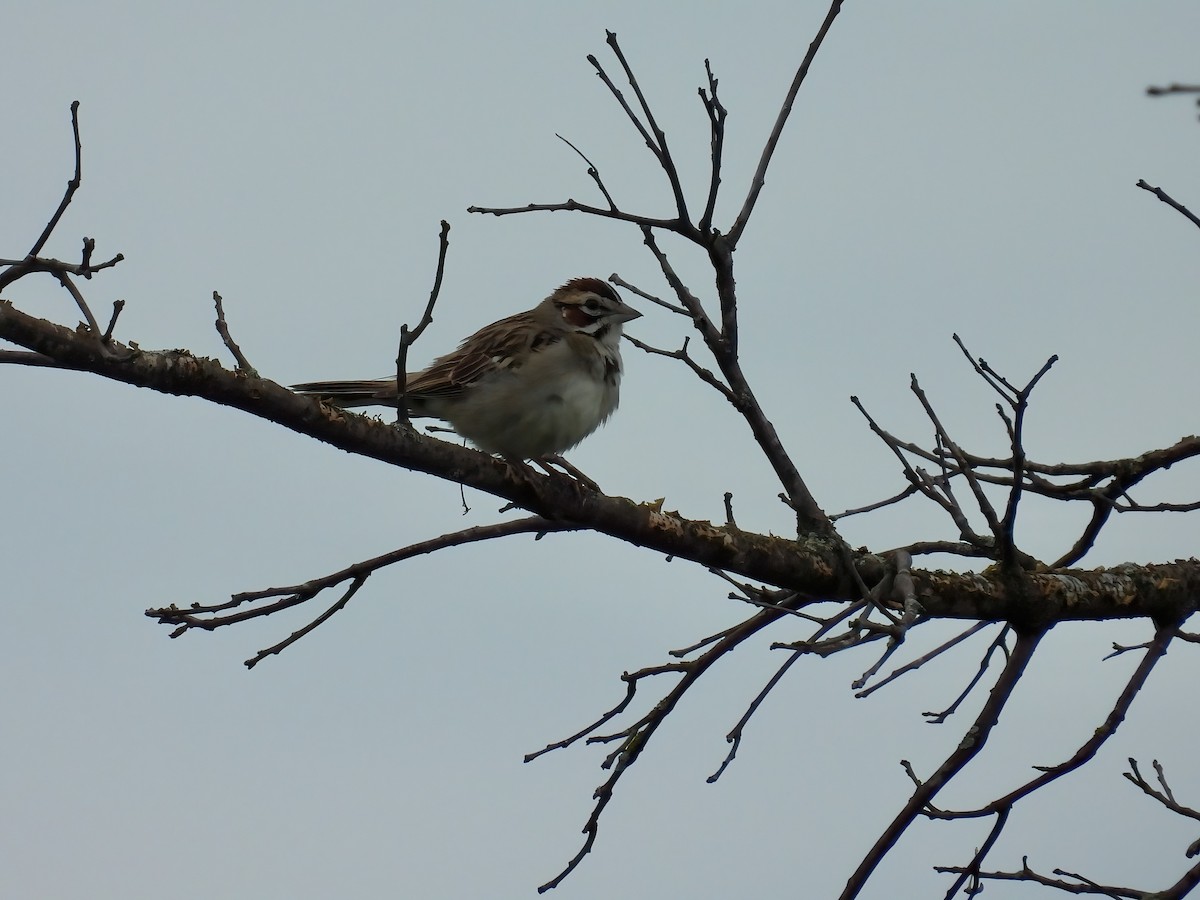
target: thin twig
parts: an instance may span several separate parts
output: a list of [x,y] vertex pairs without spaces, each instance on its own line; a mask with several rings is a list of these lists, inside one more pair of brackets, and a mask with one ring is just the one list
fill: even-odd
[[1159,786],[1155,787],[1145,780],[1140,771],[1136,759],[1128,758],[1131,772],[1123,773],[1123,777],[1139,788],[1147,795],[1156,800],[1169,810],[1187,818],[1200,821],[1200,811],[1179,803],[1175,798],[1173,793],[1166,781],[1164,772],[1158,760],[1153,761]]
[[557,203],[531,203],[517,207],[490,207],[472,206],[467,208],[469,213],[502,216],[536,212],[579,212],[600,217],[629,222],[645,227],[656,228],[687,235],[688,229],[677,219],[666,219],[639,215],[617,210],[612,210],[577,202],[573,198]]
[[935,431],[940,443],[947,448],[957,463],[974,495],[978,508],[983,515],[993,536],[998,540],[1000,536],[1000,524],[992,505],[985,495],[979,482],[959,447],[950,436],[923,390],[920,386],[915,374],[910,374],[910,388],[921,404]]
[[117,320],[125,305],[125,301],[121,299],[113,301],[113,311],[108,325],[101,339],[104,344],[111,342]]
[[548,744],[540,750],[528,753],[523,757],[523,761],[528,763],[547,753],[555,750],[564,749],[596,732],[605,724],[624,711],[635,697],[638,684],[645,678],[668,673],[681,673],[687,670],[687,663],[680,663],[646,668],[633,673],[625,673],[621,679],[626,682],[626,695],[621,701],[590,724],[569,737]]
[[690,318],[692,313],[684,307],[659,298],[628,282],[615,273],[608,278],[612,283],[629,291],[646,300],[672,312]]
[[842,0],[834,0],[794,77],[763,150],[742,208],[734,224],[728,233],[727,239],[731,248],[736,246],[744,231],[766,179],[766,173],[781,136],[784,127],[789,117],[796,97],[814,59],[842,6]]
[[840,900],[848,900],[858,897],[871,874],[916,818],[925,811],[940,790],[972,759],[982,750],[1038,645],[1042,635],[1036,631],[1018,634],[1012,654],[992,689],[988,699],[961,743],[954,749],[934,774],[918,786],[906,804],[883,832],[852,874],[840,896]]
[[268,656],[278,654],[312,631],[346,606],[349,601],[370,576],[365,574],[356,577],[340,598],[330,607],[311,622],[291,634],[283,640],[265,649],[261,650],[253,657],[243,662],[247,669],[251,669]]
[[[976,852],[970,862],[962,871],[945,895],[945,900],[952,900],[968,879],[979,878],[982,864],[1002,832],[1008,820],[1010,810],[1005,809],[998,812],[997,816],[992,828],[984,842]],[[978,890],[969,893],[977,894]]]
[[258,377],[257,370],[252,366],[230,334],[223,307],[223,300],[220,294],[214,290],[213,296],[217,317],[215,324],[216,329],[226,347],[234,357],[237,364],[237,369],[253,377]]
[[[298,584],[237,593],[227,601],[207,605],[194,603],[184,608],[174,605],[146,610],[145,614],[163,624],[178,626],[171,636],[176,637],[191,629],[214,630],[220,627],[249,619],[265,617],[307,602],[326,589],[414,557],[457,546],[519,534],[542,534],[576,530],[577,526],[560,520],[551,521],[539,516],[489,525],[472,527],[406,546],[354,564],[338,571]],[[272,603],[243,609],[239,608],[272,598],[281,598]]]
[[981,680],[991,664],[991,659],[996,652],[1000,650],[1007,658],[1009,651],[1007,645],[1007,640],[1012,626],[1006,625],[1001,630],[985,652],[981,659],[976,673],[951,704],[940,712],[923,711],[922,714],[930,724],[942,724],[951,716],[956,713],[957,709],[970,694]]
[[710,232],[720,184],[727,111],[717,97],[718,79],[714,76],[709,59],[705,58],[705,69],[708,86],[707,93],[702,86],[698,92],[710,122],[710,144],[711,166],[710,184],[705,208],[698,225],[700,231],[706,234]]
[[625,772],[634,764],[657,730],[687,692],[711,666],[742,643],[778,619],[782,612],[763,611],[737,626],[702,655],[686,663],[672,665],[668,671],[683,671],[683,676],[646,716],[616,735],[589,737],[588,744],[619,740],[618,746],[605,758],[604,767],[612,769],[612,775],[594,791],[595,805],[583,829],[585,839],[581,847],[558,875],[538,888],[539,893],[553,889],[577,867],[594,846],[602,813],[612,798],[614,789]]
[[450,227],[448,221],[442,220],[440,224],[438,261],[433,286],[422,316],[416,327],[410,330],[407,323],[401,325],[399,346],[396,361],[397,393],[397,424],[410,425],[406,399],[407,373],[407,354],[409,349],[423,333],[433,319],[433,311],[441,290],[448,250],[448,238]]
[[556,133],[555,137],[562,141],[576,153],[588,166],[587,173],[594,181],[609,205],[610,210],[616,210],[618,208],[602,180],[597,167],[592,162],[575,144],[560,134]]
[[81,185],[82,173],[81,169],[82,151],[79,126],[78,113],[80,104],[77,100],[72,102],[70,108],[72,129],[74,141],[74,158],[75,164],[73,177],[69,180],[66,189],[58,207],[27,255],[29,257],[37,257],[49,239],[70,204],[75,193]]
[[1177,93],[1200,93],[1200,85],[1189,85],[1177,83],[1172,83],[1162,87],[1154,86],[1147,87],[1146,91],[1147,95],[1154,96],[1162,96]]
[[642,351],[652,355],[657,355],[684,362],[701,380],[716,390],[727,400],[736,407],[737,400],[732,391],[709,370],[699,365],[688,353],[688,345],[691,338],[685,337],[682,347],[676,351],[669,351],[654,347],[627,334],[623,337]]
[[919,492],[917,485],[909,484],[906,488],[891,497],[860,507],[846,510],[829,516],[830,520],[835,522],[842,518],[872,512],[900,502],[905,499]]
[[[682,223],[691,223],[683,190],[677,170],[669,149],[665,133],[658,124],[631,67],[618,43],[616,34],[611,31],[606,31],[606,41],[617,58],[631,87],[637,98],[646,122],[654,136],[656,156],[668,179],[675,201],[678,219]],[[639,129],[645,137],[645,129]]]
[[1157,664],[1165,654],[1176,631],[1175,625],[1159,626],[1140,664],[1131,675],[1104,722],[1092,732],[1071,757],[1056,765],[1035,767],[1041,774],[988,804],[974,809],[955,811],[942,811],[930,817],[945,819],[972,818],[990,815],[1002,808],[1009,807],[1048,784],[1076,770],[1092,759],[1104,744],[1115,734],[1140,690]]
[[102,333],[97,321],[84,297],[67,274],[62,272],[54,272],[54,276],[65,289],[69,292],[86,319],[91,333],[97,341],[101,338]]
[[[1029,868],[1026,856],[1022,861],[1022,870],[1013,872],[991,871],[987,872],[979,871],[972,873],[975,878],[983,880],[1012,881],[1021,881],[1052,888],[1071,894],[1086,894],[1107,896],[1113,900],[1164,900],[1170,895],[1149,892],[1128,888],[1112,886],[1103,886],[1075,874],[1056,869],[1053,874],[1076,879],[1076,882],[1069,882],[1039,874]],[[934,871],[945,874],[959,874],[970,871],[968,867],[946,866],[935,866]]]
[[1161,201],[1167,204],[1178,211],[1194,224],[1200,227],[1200,219],[1195,215],[1186,207],[1176,201],[1160,188],[1149,185],[1144,179],[1140,179],[1136,184],[1136,186],[1153,194]]
[[989,622],[981,621],[919,657],[894,670],[878,682],[855,693],[855,698],[864,698],[868,696],[911,671],[915,670],[970,637],[993,624]]

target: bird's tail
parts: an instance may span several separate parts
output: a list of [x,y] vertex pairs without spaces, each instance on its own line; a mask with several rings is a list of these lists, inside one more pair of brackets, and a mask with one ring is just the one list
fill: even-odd
[[370,406],[395,406],[397,397],[396,382],[394,378],[371,380],[314,382],[292,385],[291,390],[308,395],[317,396],[343,408]]

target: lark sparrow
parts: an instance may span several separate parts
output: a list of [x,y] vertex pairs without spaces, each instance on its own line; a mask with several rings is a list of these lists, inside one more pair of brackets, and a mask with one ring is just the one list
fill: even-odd
[[[533,309],[499,320],[465,339],[456,351],[436,359],[427,369],[406,376],[405,400],[411,415],[441,418],[482,451],[517,460],[543,459],[574,447],[607,420],[617,407],[622,368],[619,347],[623,324],[642,315],[624,303],[611,285],[597,278],[576,278],[561,286]],[[318,382],[294,385],[292,390],[318,396],[340,407],[396,405],[398,394],[395,377],[375,380]]]

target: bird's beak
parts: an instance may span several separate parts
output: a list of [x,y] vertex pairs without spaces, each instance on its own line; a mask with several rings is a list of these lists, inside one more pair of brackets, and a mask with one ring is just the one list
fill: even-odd
[[642,313],[622,302],[619,308],[613,317],[619,323],[624,323],[633,320],[642,316]]

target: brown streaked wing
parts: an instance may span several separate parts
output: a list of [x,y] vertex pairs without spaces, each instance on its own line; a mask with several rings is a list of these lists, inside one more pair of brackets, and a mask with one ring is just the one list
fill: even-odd
[[415,374],[406,382],[407,393],[444,397],[460,393],[464,388],[480,380],[492,372],[511,367],[507,361],[524,356],[526,352],[547,342],[541,328],[527,312],[498,321],[486,327],[465,340],[457,351],[437,359],[425,370]]

